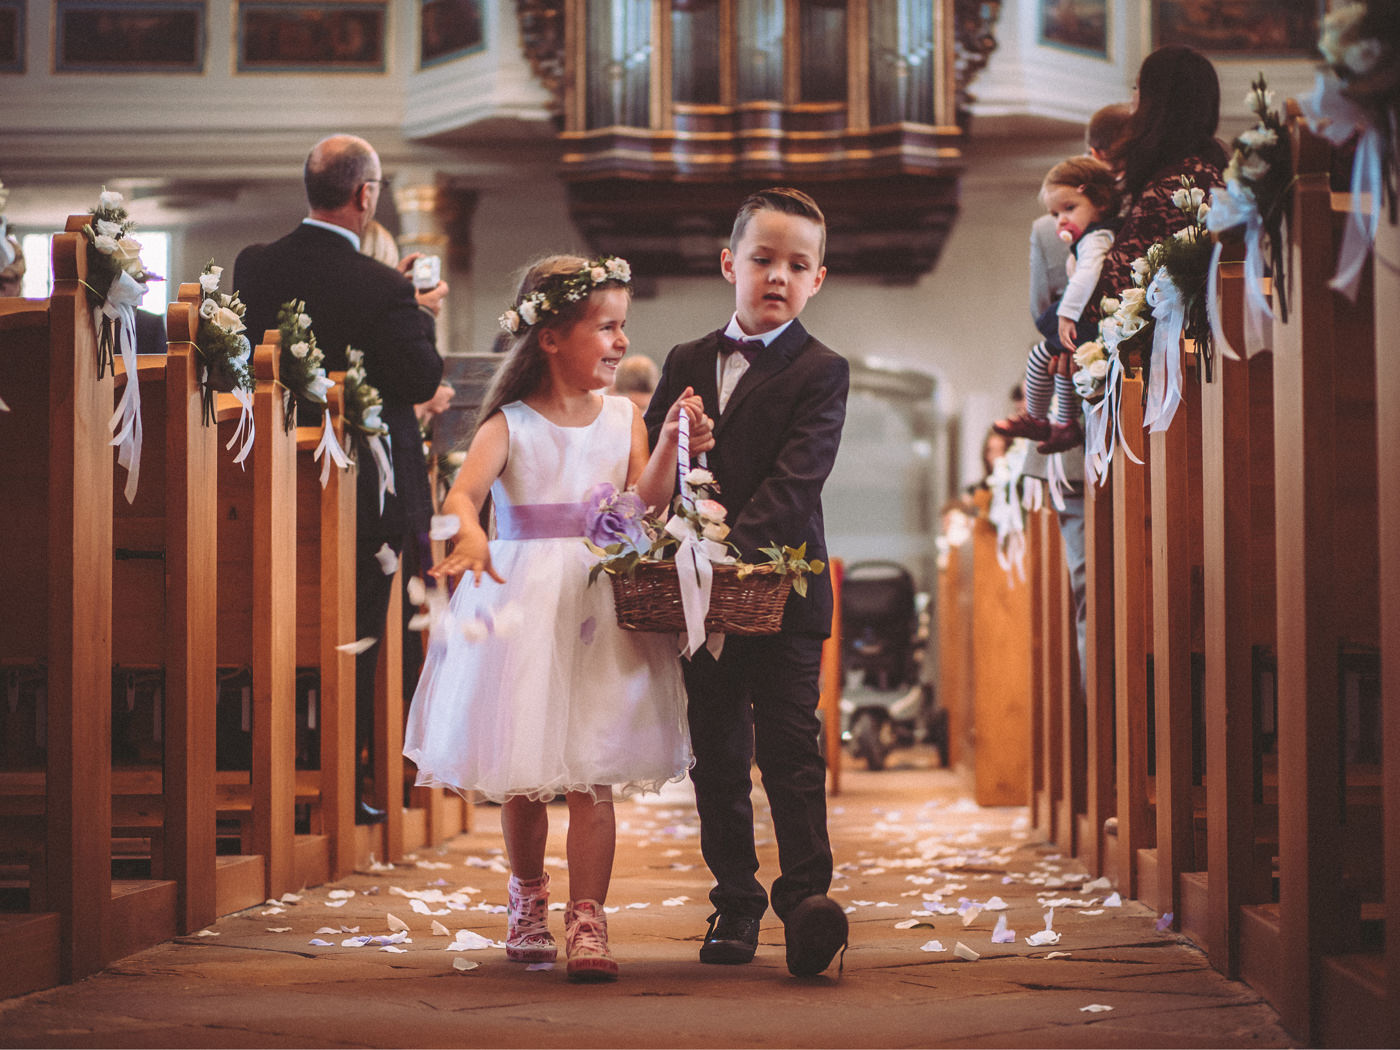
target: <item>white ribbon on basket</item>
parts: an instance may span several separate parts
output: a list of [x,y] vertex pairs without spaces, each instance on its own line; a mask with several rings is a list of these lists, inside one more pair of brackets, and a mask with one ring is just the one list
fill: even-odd
[[[1334,74],[1318,73],[1314,93],[1298,102],[1314,131],[1335,145],[1341,145],[1359,129],[1350,185],[1351,202],[1335,275],[1328,284],[1355,302],[1362,270],[1373,246],[1381,218],[1384,190],[1383,141],[1379,130],[1372,123],[1368,113],[1342,94],[1343,84]],[[1369,195],[1369,214],[1360,210]]]
[[343,469],[348,468],[350,462],[343,449],[332,425],[329,411],[324,411],[322,433],[319,443],[313,455],[313,462],[323,459],[320,482],[323,489],[327,486],[333,464]]
[[240,418],[234,432],[226,446],[226,450],[230,450],[241,441],[240,448],[233,461],[245,469],[244,464],[254,445],[256,431],[253,410],[253,395],[242,388],[236,388],[230,393],[241,406]]
[[109,444],[118,447],[118,461],[128,472],[124,493],[128,503],[133,503],[138,484],[143,434],[135,343],[136,325],[135,310],[146,290],[146,286],[124,271],[120,271],[112,282],[105,303],[94,310],[94,323],[100,329],[103,317],[111,319],[117,327],[117,340],[126,373],[126,384],[121,398],[109,422],[112,438]]
[[[1206,218],[1207,228],[1217,234],[1240,226],[1244,227],[1245,258],[1244,263],[1244,333],[1246,357],[1271,349],[1273,314],[1271,305],[1263,290],[1265,262],[1263,219],[1253,195],[1235,179],[1222,188],[1217,187],[1211,190],[1211,206]],[[1207,278],[1207,309],[1213,340],[1224,356],[1238,361],[1239,355],[1224,334],[1220,308],[1218,273],[1224,243],[1217,239],[1212,251]]]
[[1155,320],[1143,425],[1151,432],[1161,432],[1168,429],[1182,400],[1183,347],[1182,342],[1186,318],[1186,299],[1163,266],[1157,272],[1146,291],[1146,302],[1152,309]]
[[[710,603],[713,580],[713,562],[723,560],[727,553],[721,544],[699,537],[690,521],[679,515],[673,515],[665,526],[666,532],[680,541],[675,558],[679,588],[686,629],[681,636],[680,655],[688,659],[705,647],[716,660],[720,657],[725,636],[719,632],[706,635],[705,622]],[[683,410],[679,417],[677,464],[680,492],[683,505],[690,509],[694,508],[694,496],[685,479],[690,470],[689,427],[687,414]]]

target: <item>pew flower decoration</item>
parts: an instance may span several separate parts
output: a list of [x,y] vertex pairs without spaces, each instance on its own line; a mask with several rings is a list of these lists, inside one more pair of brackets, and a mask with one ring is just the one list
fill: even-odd
[[231,393],[241,406],[240,420],[226,448],[240,447],[233,461],[243,466],[253,447],[255,434],[252,394],[256,385],[249,365],[253,346],[245,333],[243,318],[247,308],[236,295],[219,291],[222,269],[209,260],[199,277],[201,295],[195,347],[202,361],[200,380],[204,421],[206,425],[213,423],[215,394],[219,392]]
[[[1383,208],[1392,224],[1397,223],[1397,184],[1400,180],[1400,11],[1388,0],[1369,0],[1339,5],[1324,17],[1318,47],[1325,61],[1312,96],[1298,101],[1314,130],[1338,146],[1357,135],[1350,190],[1354,207],[1346,224],[1332,287],[1355,301],[1361,273],[1375,239]],[[1367,199],[1371,203],[1368,213],[1358,210]]]
[[1234,139],[1232,156],[1223,174],[1223,186],[1212,189],[1208,227],[1216,236],[1207,278],[1208,315],[1213,341],[1227,357],[1239,358],[1223,332],[1218,301],[1218,270],[1225,234],[1236,230],[1245,242],[1245,304],[1244,327],[1246,357],[1269,348],[1274,310],[1262,287],[1265,275],[1273,275],[1274,296],[1282,319],[1287,320],[1284,220],[1289,208],[1294,180],[1290,131],[1274,105],[1274,96],[1262,73],[1253,83],[1246,101],[1256,116],[1256,125]]
[[290,430],[295,424],[295,406],[298,398],[322,405],[326,403],[327,393],[335,384],[326,377],[323,352],[317,347],[310,316],[306,314],[304,301],[292,300],[279,307],[276,323],[281,334],[281,351],[280,374],[285,390],[285,426]]
[[129,503],[134,500],[139,476],[142,440],[139,386],[137,379],[135,311],[146,291],[148,282],[164,279],[145,268],[140,256],[141,244],[130,235],[134,225],[124,206],[122,194],[104,188],[88,222],[81,228],[87,243],[88,281],[85,286],[93,314],[98,343],[97,368],[99,380],[109,371],[115,376],[114,352],[121,352],[127,377],[119,404],[111,419],[112,445],[118,447],[118,462],[127,469],[126,497]]
[[[363,352],[353,347],[347,347],[348,366],[344,376],[344,414],[353,440],[370,454],[378,469],[380,510],[382,514],[385,494],[395,494],[395,479],[387,442],[388,428],[381,418],[383,404],[380,391],[367,380]],[[329,464],[323,467],[322,481],[323,487],[328,477]],[[347,460],[339,465],[347,466]]]
[[985,480],[991,498],[987,508],[987,519],[996,530],[998,563],[1006,575],[1009,583],[1014,586],[1017,575],[1023,583],[1026,578],[1024,561],[1026,550],[1024,530],[1024,515],[1020,489],[1030,442],[1018,439],[1010,445],[1006,453],[993,461],[991,472]]

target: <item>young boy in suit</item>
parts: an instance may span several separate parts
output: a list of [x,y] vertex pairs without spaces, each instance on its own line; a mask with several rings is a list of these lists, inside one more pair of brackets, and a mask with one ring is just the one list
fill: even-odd
[[[740,205],[728,247],[721,251],[721,272],[735,290],[735,312],[726,327],[670,350],[646,418],[653,442],[670,404],[688,385],[702,396],[706,413],[716,420],[708,463],[731,529],[728,537],[744,560],[762,562],[761,546],[806,544],[806,557],[826,560],[821,491],[835,460],[845,415],[850,370],[847,361],[807,333],[797,317],[824,281],[825,217],[811,197],[795,189],[771,188],[752,195]],[[771,905],[785,926],[787,967],[797,977],[821,974],[847,941],[847,922],[843,909],[827,896],[834,866],[826,827],[825,764],[819,746],[818,695],[821,650],[833,617],[830,575],[811,577],[806,598],[790,593],[778,635],[727,637],[718,659],[702,648],[684,665],[702,853],[717,883],[709,895],[715,909],[700,954],[701,963],[742,964],[752,960],[769,897],[757,878],[750,768],[756,758],[770,806],[779,852],[780,875],[772,884]]]

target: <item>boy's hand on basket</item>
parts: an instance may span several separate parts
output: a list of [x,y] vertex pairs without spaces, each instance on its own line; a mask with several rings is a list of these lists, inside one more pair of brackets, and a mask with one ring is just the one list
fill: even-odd
[[465,530],[458,534],[452,551],[441,561],[429,570],[429,575],[439,580],[445,577],[450,581],[454,581],[468,573],[472,574],[474,586],[479,586],[483,572],[500,585],[506,582],[492,567],[489,544],[484,533],[479,528],[470,532]]

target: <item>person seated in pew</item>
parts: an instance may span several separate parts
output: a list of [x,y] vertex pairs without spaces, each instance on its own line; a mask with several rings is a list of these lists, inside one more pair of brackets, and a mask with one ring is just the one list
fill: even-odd
[[[376,555],[386,546],[397,558],[413,537],[429,530],[431,506],[429,483],[414,406],[435,397],[444,370],[436,348],[435,320],[448,289],[446,283],[418,292],[405,274],[406,258],[397,270],[363,254],[360,249],[386,183],[378,153],[364,139],[338,133],[314,145],[303,169],[309,212],[296,229],[275,243],[246,247],[235,260],[234,284],[247,308],[245,325],[254,334],[275,328],[278,307],[292,299],[303,300],[328,371],[345,371],[351,346],[363,352],[367,381],[379,390],[383,403],[381,418],[389,430],[395,492],[386,495],[381,508],[377,471],[361,469],[357,488],[356,637],[376,642],[356,657],[356,757],[360,796],[355,819],[362,824],[380,822],[384,816],[364,797],[372,762],[375,687],[379,639],[384,636],[393,580]],[[316,405],[299,406],[300,424],[319,424]],[[393,799],[395,785],[381,785]]]

